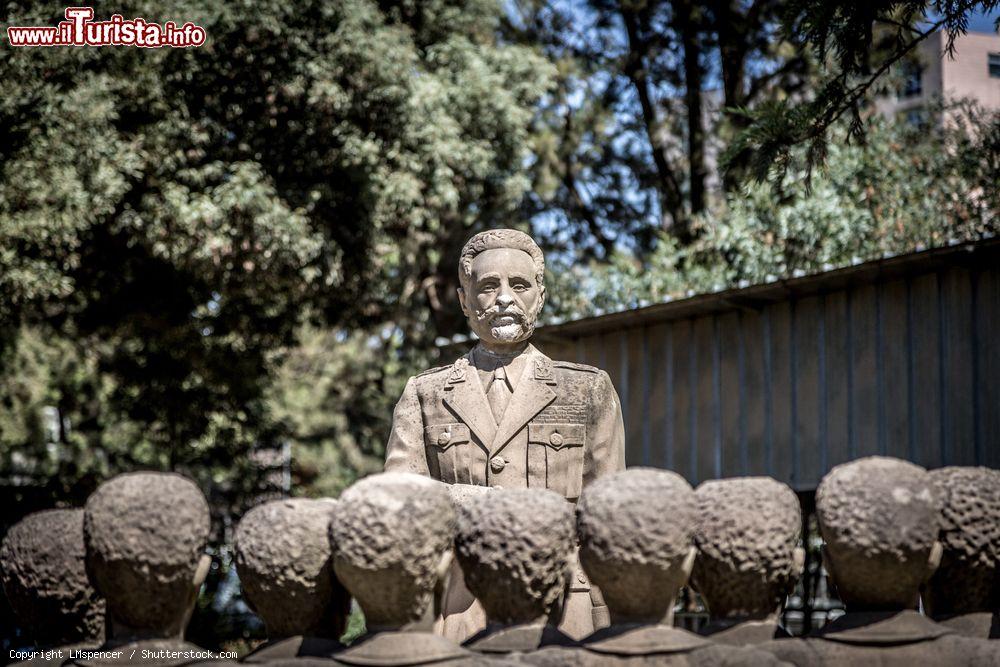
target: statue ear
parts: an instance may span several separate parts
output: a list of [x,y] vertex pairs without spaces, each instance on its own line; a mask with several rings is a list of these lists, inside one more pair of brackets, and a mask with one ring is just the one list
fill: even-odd
[[466,302],[466,295],[464,290],[462,287],[458,287],[456,291],[458,298],[463,313],[467,318],[469,315],[469,311]]
[[795,578],[797,579],[801,576],[804,569],[806,552],[802,547],[796,547],[793,551],[793,573]]
[[682,577],[681,586],[686,585],[692,573],[697,553],[697,548],[693,545],[689,547],[688,552],[685,557],[681,567],[681,575]]
[[935,540],[928,556],[927,567],[927,572],[925,576],[924,582],[929,581],[940,565],[943,554],[943,544],[939,541]]

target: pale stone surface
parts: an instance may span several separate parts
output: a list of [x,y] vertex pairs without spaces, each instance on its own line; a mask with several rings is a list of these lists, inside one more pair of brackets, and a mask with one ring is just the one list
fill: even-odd
[[872,665],[887,667],[935,667],[943,665],[961,665],[965,667],[995,667],[1000,664],[1000,653],[992,642],[959,636],[950,629],[934,622],[912,610],[890,612],[865,612],[849,613],[831,622],[808,638],[779,640],[757,645],[781,659],[801,667],[830,667]]
[[580,560],[592,582],[601,589],[614,621],[615,614],[644,619],[662,618],[668,611],[677,592],[685,583],[688,573],[681,574],[681,565],[691,552],[696,517],[693,492],[689,484],[676,473],[655,469],[634,468],[599,479],[584,491],[577,509],[577,529],[580,542]]
[[451,561],[456,519],[454,507],[446,487],[440,483],[421,476],[404,473],[385,473],[361,479],[342,494],[329,524],[336,574],[365,612],[368,634],[335,656],[343,664],[374,665],[450,664],[475,657],[446,638],[432,634],[431,629],[440,609]]
[[544,643],[570,640],[555,629],[570,572],[575,544],[572,505],[556,494],[545,490],[524,489],[520,490],[502,490],[471,499],[460,507],[456,544],[456,553],[470,590],[482,603],[489,619],[487,629],[471,639],[467,646],[478,651],[497,653],[534,650]]
[[847,608],[847,613],[812,634],[808,639],[775,641],[760,646],[797,665],[876,665],[910,667],[917,665],[1000,665],[1000,653],[988,641],[962,637],[915,611],[919,587],[934,573],[940,548],[937,540],[941,499],[925,469],[901,460],[882,457],[868,457],[837,466],[824,477],[817,492],[816,503],[821,532],[825,541],[824,562]]
[[551,614],[557,607],[565,588],[575,541],[572,506],[556,494],[547,491],[526,489],[496,492],[473,500],[460,509],[455,545],[456,553],[470,591],[481,601],[491,621],[503,624],[525,623]]
[[[464,246],[459,263],[459,299],[470,326],[481,342],[452,364],[434,368],[409,379],[394,410],[392,430],[387,444],[385,470],[421,474],[451,484],[465,484],[503,488],[547,488],[574,502],[585,486],[600,476],[625,468],[624,429],[620,401],[607,373],[591,366],[550,359],[530,344],[536,319],[545,301],[544,257],[530,236],[516,230],[500,229],[476,234]],[[562,626],[583,634],[607,619],[597,591],[592,592],[580,569],[582,581],[570,591]],[[467,610],[468,618],[452,620],[453,626],[475,626],[477,611],[474,606],[461,609],[446,608],[446,616]]]
[[[552,360],[529,344],[535,320],[544,302],[544,262],[540,250],[528,236],[515,230],[494,230],[476,235],[466,245],[460,262],[461,300],[471,327],[481,339],[477,347],[450,365],[432,369],[410,379],[396,407],[387,452],[385,470],[423,474],[445,482],[509,488],[540,487],[552,490],[575,501],[584,485],[606,473],[624,468],[624,433],[620,402],[607,374],[590,366]],[[502,369],[510,386],[506,406],[498,420],[488,396],[497,368]]]
[[799,546],[801,518],[798,500],[791,488],[771,478],[749,477],[708,481],[701,484],[695,491],[698,513],[695,542],[698,551],[692,576],[692,584],[704,598],[712,620],[703,633],[725,643],[751,643],[772,639],[778,630],[777,614],[801,573],[804,554]]
[[101,484],[85,503],[84,538],[88,571],[97,590],[106,597],[110,632],[102,649],[121,651],[119,656],[76,660],[79,665],[100,665],[135,664],[165,667],[201,661],[204,657],[187,657],[204,651],[182,639],[210,561],[205,552],[210,526],[209,508],[203,494],[191,480],[177,474],[143,472],[119,475]]
[[594,665],[720,665],[724,664],[767,665],[781,664],[772,654],[750,648],[719,645],[686,631],[672,627],[673,607],[678,591],[686,583],[693,564],[693,537],[696,520],[695,497],[690,485],[677,474],[663,470],[636,468],[608,476],[595,482],[584,491],[577,508],[577,530],[580,543],[580,558],[591,579],[603,592],[611,617],[611,627],[598,630],[582,641],[579,648],[550,648],[522,658],[530,664],[546,665],[569,664]]
[[442,559],[451,549],[455,526],[455,512],[446,488],[426,478],[402,473],[385,473],[362,479],[344,491],[329,524],[336,573],[345,586],[361,605],[369,626],[398,626],[420,619],[431,604],[438,577],[437,568]]
[[941,563],[924,592],[925,604],[935,618],[962,632],[985,638],[995,630],[995,611],[1000,609],[1000,492],[1000,471],[981,467],[949,467],[929,472],[943,500],[940,537],[943,547]]
[[104,601],[97,593],[86,575],[83,536],[83,509],[57,509],[38,512],[26,516],[8,531],[0,548],[0,560],[4,592],[19,622],[40,649],[73,644],[94,647],[103,641],[105,606]]
[[[484,629],[487,623],[486,613],[481,604],[469,590],[465,583],[462,570],[457,558],[452,561],[448,589],[444,600],[442,616],[436,621],[434,631],[438,634],[460,644]],[[481,495],[492,492],[493,488],[464,484],[447,485],[456,510],[460,513],[463,505]]]
[[915,606],[918,589],[933,570],[929,563],[937,538],[941,503],[939,493],[924,469],[906,461],[884,457],[869,457],[836,466],[821,481],[816,494],[816,504],[820,530],[825,542],[825,563],[847,608],[866,609],[906,608]]
[[236,565],[245,599],[265,623],[269,642],[245,658],[244,662],[256,662],[284,657],[328,654],[343,647],[336,641],[343,633],[350,607],[350,597],[334,575],[328,528],[336,500],[296,498],[272,501],[250,510],[240,521],[235,532]]

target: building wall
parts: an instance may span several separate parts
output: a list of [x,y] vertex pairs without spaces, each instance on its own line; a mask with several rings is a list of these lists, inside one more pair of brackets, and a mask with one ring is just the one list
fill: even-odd
[[878,111],[888,117],[905,116],[909,111],[924,109],[935,99],[971,99],[988,109],[1000,109],[1000,78],[990,77],[988,70],[988,53],[1000,53],[1000,34],[970,33],[958,36],[955,42],[955,55],[954,60],[945,53],[947,39],[945,33],[939,31],[931,35],[917,46],[916,57],[923,69],[921,78],[922,92],[919,96],[907,97],[892,95],[876,99],[875,106]]
[[1000,466],[1000,263],[995,252],[986,263],[966,264],[961,254],[950,265],[909,268],[905,275],[855,280],[843,286],[790,291],[788,298],[741,301],[738,293],[719,299],[713,312],[682,317],[648,316],[636,310],[626,324],[600,327],[600,317],[590,332],[563,326],[539,330],[539,347],[553,358],[589,363],[607,369],[619,393],[625,418],[628,464],[665,467],[683,474],[693,484],[709,478],[769,474],[799,490],[811,490],[832,466],[857,457],[880,454],[902,457],[931,468],[951,464]]
[[956,41],[957,57],[953,61],[946,56],[941,60],[942,72],[942,83],[945,98],[971,98],[986,108],[1000,109],[1000,78],[990,77],[987,64],[989,53],[1000,53],[1000,35],[979,33],[970,33],[959,37]]

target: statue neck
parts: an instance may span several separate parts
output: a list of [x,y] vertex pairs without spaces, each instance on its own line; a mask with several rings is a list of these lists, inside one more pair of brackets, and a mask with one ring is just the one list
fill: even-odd
[[485,358],[491,358],[497,361],[506,362],[523,354],[530,344],[529,339],[515,343],[510,343],[486,342],[481,340],[477,348],[477,353],[482,355]]

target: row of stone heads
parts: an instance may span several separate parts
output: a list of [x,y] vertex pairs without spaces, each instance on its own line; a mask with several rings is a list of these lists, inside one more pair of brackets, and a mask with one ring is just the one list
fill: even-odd
[[[264,622],[269,640],[298,636],[335,639],[344,631],[351,596],[361,605],[370,635],[407,629],[431,631],[456,561],[465,585],[482,606],[491,627],[555,626],[577,561],[601,593],[612,626],[668,626],[679,589],[689,584],[703,596],[713,622],[723,629],[744,621],[773,621],[802,571],[800,504],[791,488],[768,477],[711,480],[694,489],[675,472],[637,467],[599,479],[587,486],[575,507],[556,494],[539,489],[507,490],[447,485],[413,474],[385,473],[361,479],[336,499],[287,499],[259,505],[242,517],[236,532],[236,564],[245,598]],[[209,508],[198,486],[178,474],[126,473],[101,484],[81,510],[51,510],[30,515],[8,531],[1,548],[3,588],[19,620],[40,648],[85,643],[110,646],[138,640],[181,638],[208,568]],[[815,499],[826,567],[849,611],[915,609],[920,595],[924,609],[940,619],[1000,608],[1000,472],[983,468],[948,468],[931,471],[901,460],[872,456],[835,467],[821,482]]]

